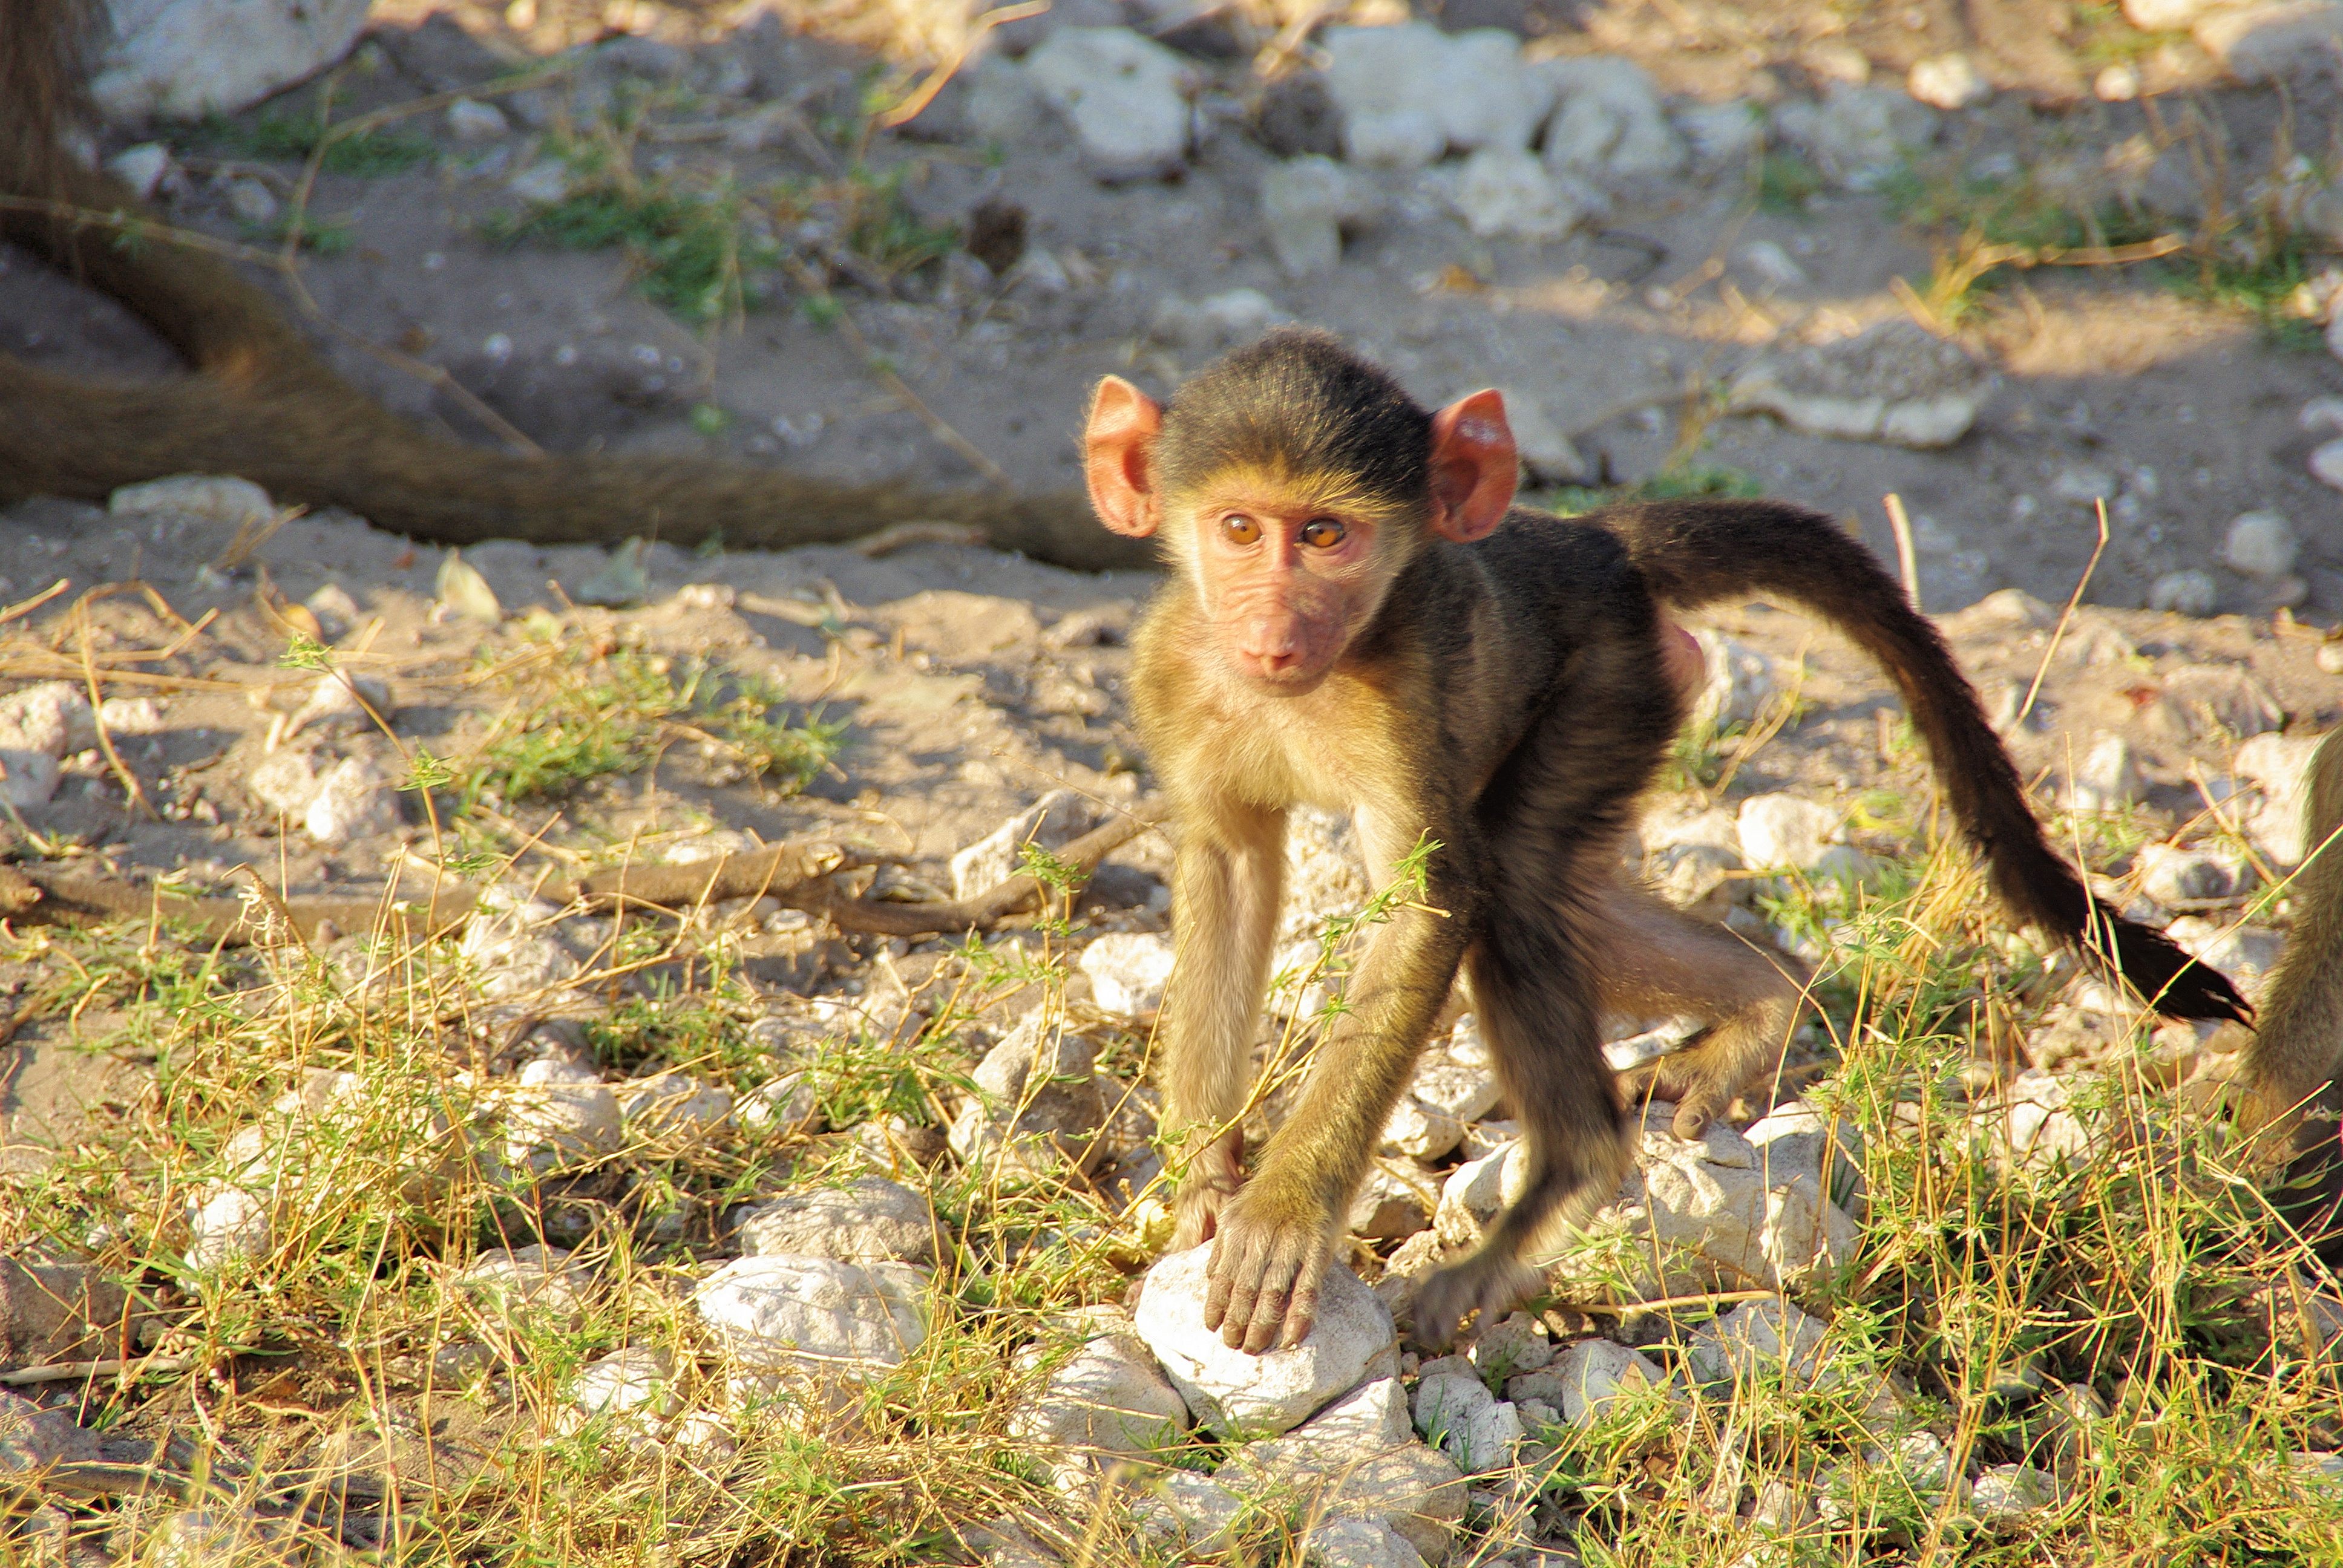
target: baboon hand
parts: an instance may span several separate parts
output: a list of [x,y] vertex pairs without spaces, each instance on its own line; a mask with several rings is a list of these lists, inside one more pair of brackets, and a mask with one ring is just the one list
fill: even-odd
[[1239,1195],[1222,1208],[1208,1272],[1209,1285],[1204,1315],[1206,1328],[1219,1330],[1225,1344],[1252,1354],[1299,1346],[1311,1329],[1332,1248],[1331,1225],[1321,1216],[1300,1217],[1260,1201],[1257,1187]]
[[1484,1251],[1434,1272],[1417,1289],[1413,1300],[1413,1338],[1421,1346],[1444,1351],[1453,1343],[1463,1320],[1478,1311],[1476,1331],[1493,1324],[1537,1291],[1544,1280],[1537,1271],[1506,1253]]
[[1192,1249],[1216,1236],[1221,1211],[1242,1186],[1242,1134],[1232,1131],[1198,1153],[1181,1181],[1175,1201],[1175,1227],[1172,1250],[1177,1251]]

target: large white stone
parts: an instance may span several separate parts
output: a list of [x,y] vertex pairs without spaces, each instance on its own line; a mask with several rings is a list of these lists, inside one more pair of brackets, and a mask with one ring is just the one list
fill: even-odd
[[1693,1333],[1686,1345],[1686,1364],[1694,1378],[1706,1383],[1775,1374],[1794,1389],[1811,1386],[1823,1377],[1827,1362],[1823,1325],[1787,1301],[1746,1302]]
[[1212,1478],[1177,1469],[1165,1472],[1131,1506],[1144,1537],[1161,1547],[1186,1548],[1198,1556],[1209,1558],[1224,1552],[1233,1543],[1237,1526],[1248,1505],[1241,1494]]
[[1260,207],[1273,254],[1286,276],[1298,278],[1330,271],[1339,263],[1343,227],[1367,220],[1375,206],[1373,190],[1345,166],[1322,156],[1307,155],[1273,165],[1262,176]]
[[1302,1561],[1308,1568],[1423,1568],[1425,1559],[1401,1533],[1385,1520],[1347,1516],[1315,1524],[1302,1541]]
[[1614,1401],[1638,1391],[1665,1385],[1665,1374],[1648,1356],[1606,1339],[1595,1338],[1577,1341],[1564,1347],[1547,1368],[1508,1380],[1506,1396],[1516,1402],[1537,1399],[1560,1410],[1565,1420],[1579,1427],[1592,1426]]
[[1416,1391],[1413,1410],[1415,1430],[1470,1475],[1506,1467],[1524,1432],[1514,1404],[1497,1400],[1477,1376],[1461,1371],[1423,1376]]
[[968,899],[985,892],[1020,872],[1023,847],[1030,844],[1044,849],[1058,850],[1099,826],[1101,811],[1091,799],[1071,789],[1055,789],[1044,794],[1027,809],[1008,819],[990,833],[953,854],[949,860],[954,899]]
[[2309,768],[2320,744],[2318,738],[2262,734],[2247,740],[2237,749],[2234,764],[2235,777],[2257,789],[2260,802],[2246,823],[2248,837],[2262,852],[2287,868],[2299,864],[2309,849],[2304,822],[2309,787]]
[[1327,88],[1342,117],[1345,152],[1353,162],[1411,168],[1433,162],[1451,146],[1465,150],[1491,147],[1519,151],[1527,146],[1553,103],[1554,88],[1544,73],[1523,63],[1517,39],[1486,28],[1451,35],[1424,21],[1393,25],[1330,27],[1320,36],[1329,56]]
[[92,95],[107,118],[119,121],[156,116],[186,120],[236,112],[339,58],[353,45],[367,19],[372,0],[110,0],[113,35],[92,83]]
[[1451,1152],[1463,1139],[1465,1128],[1489,1115],[1502,1098],[1502,1088],[1490,1068],[1458,1062],[1445,1051],[1436,1049],[1427,1053],[1384,1129],[1383,1151],[1433,1161]]
[[368,758],[350,757],[339,760],[317,778],[317,789],[303,811],[303,828],[313,842],[324,847],[340,846],[362,838],[395,831],[401,823],[397,792],[387,777]]
[[1483,238],[1508,237],[1548,243],[1562,238],[1603,206],[1601,198],[1570,174],[1552,172],[1534,156],[1518,148],[1490,146],[1473,152],[1456,174],[1451,199],[1473,234]]
[[608,1088],[598,1083],[520,1084],[508,1091],[503,1112],[503,1159],[507,1167],[517,1173],[541,1176],[610,1158],[625,1146],[624,1128],[617,1097]]
[[1104,1100],[1094,1073],[1094,1051],[1087,1038],[1065,1030],[1062,1020],[1037,1008],[987,1053],[971,1075],[975,1093],[961,1108],[947,1134],[951,1150],[968,1166],[996,1166],[1001,1179],[1013,1184],[1061,1175],[1067,1164],[1086,1172],[1105,1152],[1100,1131],[1105,1118]]
[[1989,372],[1956,343],[1935,337],[1911,320],[1896,317],[1848,337],[1762,357],[1735,377],[1728,391],[1735,409],[1772,413],[1795,427],[1816,435],[1927,448],[1947,446],[1960,439],[1974,424],[1992,384]]
[[1292,1511],[1323,1522],[1356,1519],[1383,1523],[1431,1563],[1446,1562],[1465,1509],[1467,1484],[1453,1461],[1410,1435],[1393,1445],[1345,1430],[1313,1435],[1314,1422],[1286,1436],[1247,1444],[1222,1466],[1216,1479],[1237,1492],[1255,1496],[1282,1512]]
[[1686,144],[1664,113],[1655,84],[1641,65],[1619,56],[1588,55],[1549,59],[1538,68],[1560,103],[1546,128],[1544,159],[1556,171],[1609,182],[1669,176],[1680,172],[1687,158]]
[[2259,508],[2243,513],[2231,519],[2225,535],[2222,554],[2223,562],[2244,576],[2265,579],[2282,578],[2292,571],[2300,553],[2300,538],[2291,523],[2279,512]]
[[1828,806],[1795,794],[1778,792],[1750,797],[1741,803],[1736,820],[1737,836],[1743,857],[1751,867],[1808,869],[1818,865],[1832,848],[1845,841],[1841,814]]
[[899,1261],[924,1264],[934,1261],[936,1220],[928,1199],[914,1190],[876,1175],[864,1174],[841,1186],[793,1193],[749,1210],[740,1217],[738,1227],[743,1254],[786,1254],[830,1258],[845,1261]]
[[565,1331],[581,1320],[593,1291],[593,1276],[561,1248],[534,1244],[518,1249],[493,1249],[482,1252],[457,1278],[457,1286],[493,1321],[503,1324],[530,1321]]
[[728,1358],[743,1367],[829,1378],[860,1379],[899,1363],[922,1342],[928,1331],[928,1276],[924,1271],[897,1262],[852,1263],[790,1255],[762,1255],[735,1260],[708,1277],[693,1292],[695,1309]]
[[1212,1247],[1208,1245],[1166,1257],[1148,1271],[1134,1325],[1201,1425],[1222,1437],[1272,1435],[1287,1432],[1372,1374],[1396,1371],[1396,1335],[1388,1309],[1355,1275],[1339,1264],[1330,1265],[1323,1278],[1315,1322],[1301,1346],[1253,1355],[1223,1344],[1218,1331],[1205,1329],[1203,1311]]
[[[1128,1323],[1105,1323],[1071,1355],[1051,1370],[1041,1392],[1011,1417],[1011,1433],[1028,1441],[1045,1442],[1093,1461],[1151,1453],[1179,1440],[1189,1418],[1185,1403]],[[1049,1352],[1036,1346],[1020,1356],[1020,1368],[1030,1371],[1041,1363]]]
[[1074,130],[1087,166],[1097,177],[1111,181],[1154,178],[1176,173],[1185,161],[1190,138],[1191,98],[1198,81],[1192,68],[1178,54],[1126,27],[1058,27],[1023,60],[1024,75]]
[[1803,1101],[1793,1101],[1777,1108],[1745,1129],[1742,1136],[1757,1152],[1761,1176],[1769,1187],[1782,1185],[1802,1176],[1813,1178],[1835,1201],[1845,1201],[1861,1191],[1863,1141],[1860,1127],[1847,1119],[1827,1119]]
[[1094,940],[1084,950],[1078,968],[1091,980],[1092,1001],[1103,1011],[1124,1017],[1143,1017],[1160,1009],[1173,969],[1174,950],[1172,940],[1159,934],[1145,932],[1108,933]]
[[1644,1132],[1638,1163],[1644,1196],[1642,1223],[1657,1243],[1696,1263],[1699,1272],[1725,1289],[1754,1284],[1775,1289],[1853,1256],[1860,1233],[1851,1219],[1825,1200],[1813,1176],[1797,1175],[1769,1188],[1755,1150],[1723,1122],[1712,1122],[1699,1142],[1677,1139],[1655,1115]]

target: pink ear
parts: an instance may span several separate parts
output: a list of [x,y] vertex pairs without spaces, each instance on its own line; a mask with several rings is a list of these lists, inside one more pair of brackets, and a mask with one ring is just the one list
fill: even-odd
[[1101,521],[1111,530],[1130,537],[1145,537],[1156,532],[1160,518],[1157,498],[1151,482],[1151,449],[1161,425],[1161,407],[1135,387],[1117,376],[1102,378],[1093,398],[1085,430],[1085,474],[1090,495]]
[[1434,417],[1431,456],[1433,528],[1443,537],[1463,544],[1479,540],[1495,529],[1512,506],[1518,480],[1519,460],[1501,393],[1491,389],[1476,392],[1440,410]]

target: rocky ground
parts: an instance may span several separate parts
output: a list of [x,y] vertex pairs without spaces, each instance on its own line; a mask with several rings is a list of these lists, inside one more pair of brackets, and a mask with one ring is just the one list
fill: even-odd
[[[1145,578],[1083,577],[959,544],[753,553],[419,547],[215,477],[0,514],[1,1027],[12,1046],[0,1191],[0,1466],[25,1480],[8,1546],[38,1561],[270,1562],[485,1554],[565,1561],[1474,1563],[2095,1561],[2169,1552],[2310,1563],[2343,1551],[2343,1290],[2234,1175],[2215,1106],[2239,1038],[2165,1025],[2002,920],[1942,819],[1919,752],[1875,670],[1788,608],[1753,603],[1698,621],[1711,678],[1632,853],[1666,895],[1817,966],[1816,1009],[1775,1083],[1695,1143],[1648,1111],[1634,1173],[1527,1309],[1449,1356],[1408,1336],[1413,1282],[1489,1221],[1519,1175],[1514,1129],[1469,1014],[1429,1050],[1357,1204],[1319,1329],[1302,1349],[1251,1361],[1201,1331],[1201,1253],[1169,1256],[1149,1029],[1169,977],[1167,838],[1151,827],[1115,847],[1077,896],[974,923],[931,912],[1161,809],[1121,688]],[[1037,28],[948,87],[929,140],[840,138],[860,56],[764,27],[689,48],[608,45],[560,82],[397,123],[428,139],[318,186],[354,243],[302,268],[329,316],[458,379],[535,439],[780,456],[838,473],[971,476],[830,320],[840,311],[931,410],[1021,484],[1061,484],[1087,380],[1111,367],[1157,385],[1279,312],[1343,327],[1431,396],[1507,385],[1544,477],[1765,488],[1873,520],[1885,489],[1912,507],[1918,582],[2066,845],[2107,896],[2255,988],[2286,940],[2308,752],[2343,717],[2338,536],[2303,412],[2334,378],[2327,351],[2268,341],[2237,294],[2191,300],[2133,265],[1948,293],[1885,206],[1936,156],[2004,193],[2171,130],[2183,91],[2249,147],[2277,100],[2197,33],[2143,34],[2096,11],[2048,52],[1986,43],[1931,5],[1822,31],[1801,7],[1521,14],[1531,50],[1643,61],[1663,96],[1611,67],[1550,67],[1592,162],[1502,146],[1395,171],[1359,155],[1437,136],[1396,88],[1291,142],[1206,34],[1177,35],[1193,99],[1143,180],[1101,163],[1153,121],[1086,122]],[[634,94],[642,180],[807,180],[737,276],[775,306],[703,338],[637,294],[615,254],[498,248],[475,223],[602,190],[586,152]],[[1377,902],[1343,820],[1298,818],[1254,1141],[1342,983],[1346,932]],[[337,116],[488,81],[562,24],[556,8],[433,21],[391,13],[337,88]],[[146,156],[184,221],[238,235],[283,220],[298,166],[254,145],[257,115]],[[837,236],[853,156],[909,173],[890,224],[1022,210],[1023,251],[883,266]],[[85,368],[164,367],[126,323],[15,259],[0,298],[12,348]],[[592,889],[649,868],[723,869],[784,845],[756,886],[622,919]],[[1957,53],[1987,87],[1871,181],[1847,136],[1919,122],[1894,81],[1958,101]],[[227,900],[98,923],[50,923],[23,883]],[[1795,166],[1697,152],[1723,102],[1820,183],[1785,208]],[[1534,101],[1548,67],[1510,45],[1482,61],[1481,110]],[[473,417],[344,344],[343,367],[427,417]],[[1608,1020],[1623,1068],[1681,1040],[1680,1020]],[[2324,283],[2273,308],[2316,344]],[[418,934],[416,914],[463,889],[462,927]],[[2068,614],[2101,498],[2109,547]],[[2328,100],[2298,83],[2296,146]]]

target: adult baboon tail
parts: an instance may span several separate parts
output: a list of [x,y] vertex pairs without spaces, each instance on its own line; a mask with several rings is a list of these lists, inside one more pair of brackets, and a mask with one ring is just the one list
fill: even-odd
[[1083,498],[854,485],[749,466],[686,459],[513,455],[436,437],[397,417],[334,374],[229,262],[173,242],[125,185],[68,156],[69,131],[81,120],[81,50],[95,8],[90,0],[10,0],[0,30],[0,234],[141,315],[187,362],[194,375],[148,383],[106,383],[60,376],[0,355],[0,503],[44,493],[101,499],[116,486],[187,471],[237,473],[287,500],[343,506],[389,529],[455,545],[498,537],[538,543],[604,541],[647,533],[685,546],[717,538],[734,547],[778,548],[850,539],[898,522],[930,519],[977,527],[993,545],[1080,570],[1153,568],[1152,550],[1097,526]]
[[2247,1020],[2251,1010],[2224,975],[2198,962],[2162,933],[2125,919],[2090,894],[2071,867],[2052,849],[2028,804],[2022,780],[1943,638],[1868,551],[1820,513],[1771,501],[1683,500],[1613,506],[1587,517],[1620,537],[1660,599],[1684,608],[1762,592],[1798,604],[1834,624],[1879,663],[1897,688],[1966,836],[1987,863],[1995,891],[2016,914],[2107,962],[2159,1011],[2175,1018]]

